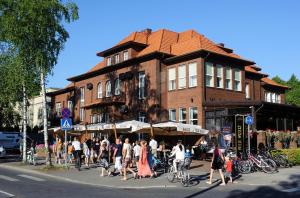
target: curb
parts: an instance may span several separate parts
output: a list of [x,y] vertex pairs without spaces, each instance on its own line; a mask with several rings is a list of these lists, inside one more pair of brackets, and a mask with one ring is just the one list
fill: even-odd
[[86,182],[81,181],[68,178],[66,178],[49,174],[40,172],[39,171],[31,170],[24,168],[13,166],[6,165],[0,164],[0,168],[2,168],[17,171],[29,173],[43,176],[48,177],[59,180],[72,183],[78,184],[82,184],[91,186],[107,188],[112,189],[143,189],[168,188],[176,188],[177,186],[164,185],[158,186],[160,185],[154,186],[140,186],[136,187],[132,186],[121,186],[105,185],[92,183]]

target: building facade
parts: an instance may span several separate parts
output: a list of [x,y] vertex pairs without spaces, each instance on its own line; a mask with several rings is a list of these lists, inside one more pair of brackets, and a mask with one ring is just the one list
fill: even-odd
[[164,29],[153,32],[149,28],[139,32],[134,32],[114,46],[96,54],[104,59],[86,73],[69,78],[70,84],[65,88],[48,94],[51,98],[52,107],[51,121],[53,126],[58,126],[62,108],[68,107],[72,112],[74,124],[87,124],[105,122],[115,122],[133,119],[145,122],[155,123],[169,120],[173,121],[198,125],[211,130],[219,130],[226,125],[233,127],[235,114],[253,114],[255,118],[255,127],[258,129],[273,128],[289,130],[294,130],[299,124],[299,108],[285,104],[285,93],[288,88],[269,79],[253,61],[247,60],[234,53],[232,49],[225,47],[223,43],[217,44],[193,30],[189,30],[179,33]]

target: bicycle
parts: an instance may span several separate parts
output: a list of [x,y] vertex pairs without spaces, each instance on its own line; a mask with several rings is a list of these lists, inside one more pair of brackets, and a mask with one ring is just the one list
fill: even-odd
[[176,173],[175,170],[175,168],[173,164],[173,162],[174,158],[170,158],[168,162],[169,168],[167,177],[168,181],[173,183],[177,181],[178,182],[179,180],[184,187],[188,187],[191,181],[190,176],[191,175],[187,172],[186,167],[185,160],[182,162],[178,164],[178,168]]
[[31,150],[27,151],[27,161],[28,163],[33,165],[36,166],[36,161],[37,153],[36,155],[33,149],[29,149]]
[[248,156],[248,161],[249,159],[252,170],[260,169],[261,170],[264,172],[269,174],[274,173],[277,171],[277,167],[275,162],[271,159],[267,158],[262,157],[264,156],[258,155],[256,157],[250,153]]

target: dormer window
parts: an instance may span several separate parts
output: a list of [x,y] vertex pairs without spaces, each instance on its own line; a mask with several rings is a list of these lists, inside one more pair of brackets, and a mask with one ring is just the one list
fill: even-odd
[[124,61],[128,60],[128,51],[124,51],[123,54],[123,59]]
[[115,61],[115,65],[116,64],[120,62],[119,54],[116,54],[114,57]]
[[107,66],[110,66],[112,64],[112,60],[111,57],[108,57],[107,60]]

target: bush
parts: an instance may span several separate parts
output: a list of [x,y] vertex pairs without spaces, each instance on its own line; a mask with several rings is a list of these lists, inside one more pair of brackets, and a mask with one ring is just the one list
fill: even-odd
[[294,165],[300,165],[300,150],[299,148],[297,149],[284,149],[274,150],[272,151],[272,155],[284,154],[287,155],[288,159],[289,162]]

